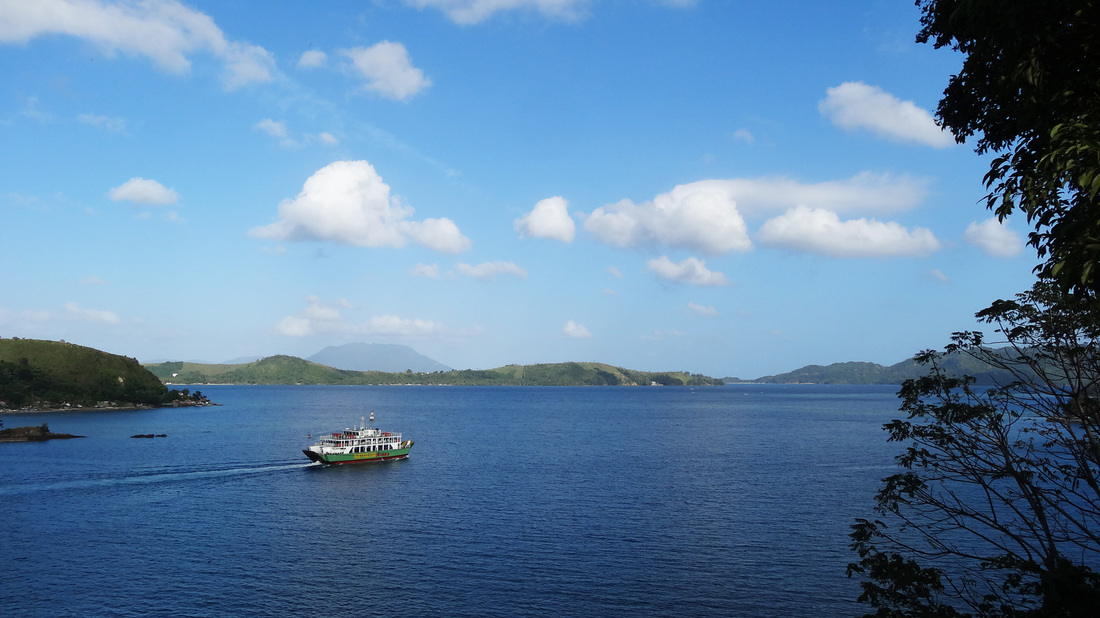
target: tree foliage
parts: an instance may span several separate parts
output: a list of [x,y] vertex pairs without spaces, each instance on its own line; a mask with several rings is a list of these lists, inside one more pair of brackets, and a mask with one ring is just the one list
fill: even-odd
[[1093,569],[1100,565],[1100,337],[1100,302],[1068,295],[1050,280],[1040,280],[1031,291],[1009,301],[999,301],[976,315],[995,327],[1007,349],[991,349],[980,332],[956,333],[944,353],[966,353],[1005,370],[1013,379],[988,389],[975,386],[971,378],[946,376],[939,363],[943,353],[927,350],[916,357],[930,368],[926,376],[905,381],[899,394],[907,418],[885,424],[890,440],[907,444],[899,458],[900,472],[886,478],[876,497],[877,520],[858,519],[851,537],[860,561],[849,565],[849,575],[861,576],[862,601],[871,604],[879,617],[912,616],[1052,617],[1094,616],[1100,604],[1100,577]]
[[984,182],[989,190],[987,205],[1002,220],[1018,208],[1033,227],[1028,241],[1045,261],[1041,272],[1057,277],[1067,289],[1100,291],[1100,167],[1100,4],[1095,0],[916,0],[922,12],[919,41],[953,49],[965,55],[962,67],[950,80],[937,109],[937,119],[961,141],[975,136],[978,153],[996,153]]

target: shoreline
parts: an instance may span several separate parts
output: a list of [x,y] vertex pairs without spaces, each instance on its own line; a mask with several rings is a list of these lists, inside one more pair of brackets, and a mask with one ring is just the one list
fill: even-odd
[[183,408],[217,406],[222,405],[215,403],[188,403],[174,402],[163,405],[134,404],[114,406],[68,406],[41,408],[24,408],[16,409],[0,408],[0,415],[28,415],[63,412],[104,412],[148,410],[166,408]]

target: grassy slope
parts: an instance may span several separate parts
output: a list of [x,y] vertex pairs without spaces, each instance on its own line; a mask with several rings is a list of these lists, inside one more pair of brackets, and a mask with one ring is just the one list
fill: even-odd
[[0,339],[0,399],[16,405],[32,403],[66,402],[74,404],[93,405],[101,401],[138,404],[158,404],[164,401],[167,389],[160,381],[134,359],[115,355],[90,348],[64,342],[24,339]]

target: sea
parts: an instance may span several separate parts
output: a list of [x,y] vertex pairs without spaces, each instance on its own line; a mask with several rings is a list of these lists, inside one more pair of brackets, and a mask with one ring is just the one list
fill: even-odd
[[[87,411],[2,415],[5,427],[47,424],[53,432],[83,435],[82,439],[0,444],[0,616],[532,616],[821,617],[862,615],[858,582],[846,577],[851,527],[856,517],[873,517],[873,496],[882,478],[894,472],[899,445],[887,442],[881,425],[900,415],[894,386],[732,385],[694,387],[199,386],[219,406],[128,411]],[[373,411],[379,428],[416,441],[408,460],[329,468],[309,462],[302,452],[313,436],[354,426]]]

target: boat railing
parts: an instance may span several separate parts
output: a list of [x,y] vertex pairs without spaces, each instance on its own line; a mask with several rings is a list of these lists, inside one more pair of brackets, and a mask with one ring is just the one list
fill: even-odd
[[342,448],[362,446],[374,446],[376,450],[393,450],[402,448],[403,441],[400,433],[386,432],[389,434],[363,437],[346,437],[340,434],[325,435],[319,436],[318,446],[334,448]]

